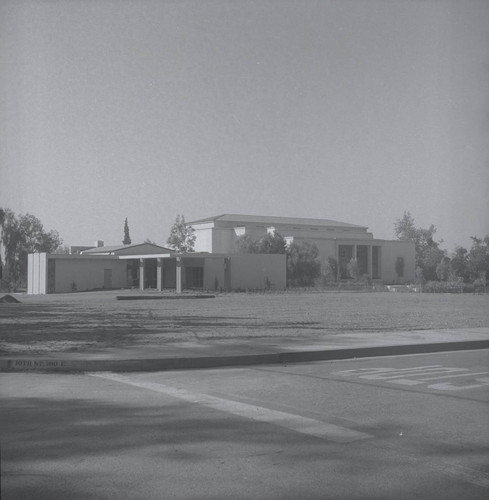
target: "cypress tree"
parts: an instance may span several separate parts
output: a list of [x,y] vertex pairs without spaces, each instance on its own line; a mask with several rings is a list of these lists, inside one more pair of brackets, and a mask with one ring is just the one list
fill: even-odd
[[131,239],[129,233],[128,221],[126,217],[124,227],[124,238],[122,242],[124,245],[128,245],[131,244]]

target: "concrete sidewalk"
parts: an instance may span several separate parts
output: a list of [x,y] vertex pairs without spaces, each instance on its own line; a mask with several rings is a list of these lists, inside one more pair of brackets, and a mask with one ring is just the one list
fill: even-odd
[[0,372],[22,372],[26,371],[59,372],[112,371],[124,372],[129,371],[153,371],[183,369],[196,369],[217,367],[302,362],[422,353],[489,348],[489,327],[480,328],[443,330],[423,330],[399,332],[344,332],[296,338],[287,337],[279,339],[275,338],[221,339],[153,345],[144,345],[122,348],[110,348],[77,353],[57,353],[38,355],[0,355]]

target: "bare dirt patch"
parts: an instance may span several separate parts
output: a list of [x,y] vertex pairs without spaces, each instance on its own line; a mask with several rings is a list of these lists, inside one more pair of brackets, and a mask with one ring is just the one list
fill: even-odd
[[115,292],[95,292],[74,294],[20,297],[22,304],[6,303],[0,305],[0,354],[92,351],[104,348],[223,338],[293,337],[321,335],[338,335],[343,332],[406,331],[425,329],[474,328],[489,326],[489,295],[367,293],[311,293],[223,294],[206,301],[196,299],[180,300],[117,301]]

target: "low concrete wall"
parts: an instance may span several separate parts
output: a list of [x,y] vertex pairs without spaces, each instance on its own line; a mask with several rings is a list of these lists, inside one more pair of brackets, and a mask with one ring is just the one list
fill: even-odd
[[[55,282],[54,293],[63,293],[75,291],[80,291],[103,288],[125,288],[127,285],[127,261],[111,258],[98,257],[86,258],[75,256],[69,256],[69,259],[58,258],[54,258],[55,263]],[[106,270],[111,270],[111,283],[104,283],[104,275]],[[51,255],[49,259],[53,258]]]
[[243,289],[264,289],[268,288],[275,289],[286,289],[286,256],[277,254],[233,254],[230,258],[230,282],[232,290]]
[[[127,284],[127,262],[113,257],[73,255],[51,255],[44,253],[28,254],[28,281],[27,294],[32,295],[51,293],[63,293],[96,289],[101,288],[125,288]],[[111,278],[109,284],[107,278],[110,273]]]
[[225,288],[225,257],[221,258],[209,258],[205,259],[204,270],[204,289],[209,290],[219,290]]

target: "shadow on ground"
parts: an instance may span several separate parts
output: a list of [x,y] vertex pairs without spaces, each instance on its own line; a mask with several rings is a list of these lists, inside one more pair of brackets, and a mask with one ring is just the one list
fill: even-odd
[[[96,398],[14,397],[3,398],[1,415],[2,443],[2,498],[70,499],[103,498],[137,499],[164,498],[213,499],[226,498],[245,499],[350,498],[354,499],[411,498],[433,498],[431,492],[438,487],[438,479],[419,471],[424,459],[431,455],[428,444],[415,462],[405,463],[394,453],[375,454],[375,460],[371,458],[372,442],[334,443],[234,416],[198,405],[193,405],[169,398],[160,401],[155,395],[152,402],[134,399],[129,402],[105,402],[99,393]],[[445,498],[463,498],[463,491],[454,488],[451,494],[439,496]],[[488,450],[457,450],[453,447],[451,453],[482,453]],[[451,488],[450,482],[441,489]]]

